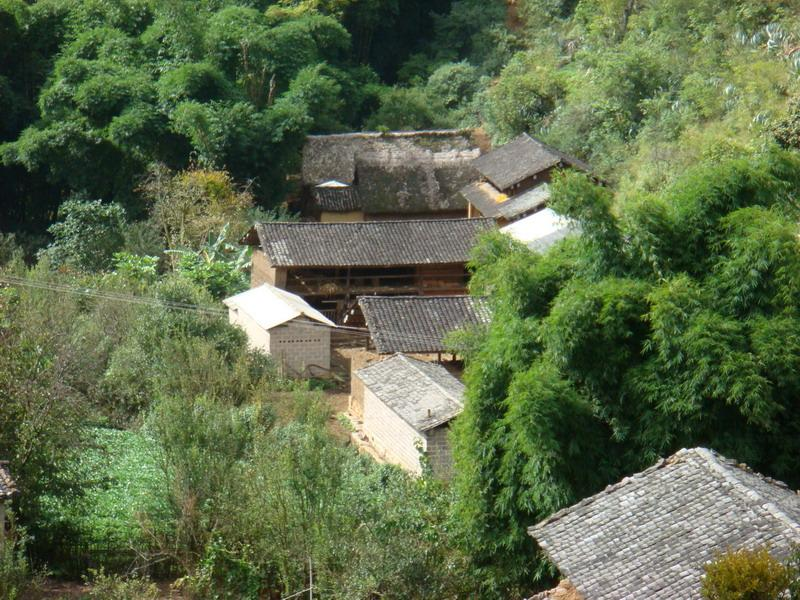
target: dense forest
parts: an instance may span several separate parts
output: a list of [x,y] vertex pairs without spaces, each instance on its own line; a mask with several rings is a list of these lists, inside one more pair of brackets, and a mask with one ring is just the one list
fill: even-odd
[[[0,600],[34,593],[45,576],[92,578],[94,599],[160,597],[146,575],[178,581],[182,594],[194,598],[279,598],[306,588],[312,570],[317,596],[325,598],[521,598],[552,583],[555,573],[525,531],[527,526],[682,447],[705,445],[800,487],[800,247],[797,234],[800,201],[800,1],[788,0],[0,0],[0,459],[8,460],[22,491],[15,503],[13,544],[0,545]],[[471,292],[488,297],[495,318],[485,335],[455,335],[451,343],[465,357],[467,402],[453,437],[458,475],[450,485],[360,457],[336,435],[320,381],[285,378],[270,358],[246,349],[243,333],[229,325],[218,300],[247,287],[247,253],[235,243],[255,219],[293,219],[282,202],[296,190],[301,147],[309,133],[481,127],[496,145],[528,132],[592,164],[595,178],[565,173],[554,181],[552,207],[580,223],[582,234],[539,255],[501,235],[488,235],[473,252]]]

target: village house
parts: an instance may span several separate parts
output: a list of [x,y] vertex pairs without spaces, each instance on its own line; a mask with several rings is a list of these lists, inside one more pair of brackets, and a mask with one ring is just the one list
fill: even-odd
[[[682,450],[642,472],[625,478],[601,492],[555,514],[528,530],[546,554],[570,582],[583,600],[608,600],[624,598],[639,598],[651,600],[699,599],[704,565],[726,550],[767,546],[772,554],[781,559],[786,558],[794,544],[800,543],[800,497],[783,483],[770,479],[704,448]],[[555,592],[538,598],[557,598]]]
[[[465,293],[468,279],[466,263],[478,236],[494,227],[492,219],[434,219],[426,220],[325,223],[279,222],[257,223],[242,241],[255,247],[252,258],[251,288],[267,283],[299,295],[328,318],[340,324],[351,309],[356,308],[356,297],[367,295],[457,295]],[[348,325],[359,324],[360,311],[348,318]]]
[[6,516],[12,500],[17,491],[15,482],[12,478],[8,469],[8,463],[4,461],[0,461],[0,540],[5,536],[6,524]]
[[487,142],[481,142],[471,130],[437,130],[431,131],[375,133],[353,133],[309,136],[303,150],[302,167],[302,188],[300,200],[292,205],[306,218],[325,222],[435,218],[458,218],[467,216],[467,203],[459,192],[464,185],[479,178],[472,161],[481,155],[481,144],[486,147]]
[[294,376],[308,375],[315,376],[328,374],[331,364],[331,329],[335,327],[334,323],[298,296],[265,283],[223,301],[229,310],[229,321],[245,331],[250,346],[274,357],[285,371]]
[[486,299],[465,295],[450,296],[364,296],[359,298],[359,305],[365,318],[372,345],[378,354],[392,354],[400,352],[410,354],[442,354],[450,350],[445,343],[445,338],[452,332],[469,327],[477,327],[489,324],[491,316]]
[[449,478],[452,472],[452,459],[448,438],[450,422],[462,411],[464,386],[441,365],[412,358],[402,354],[396,354],[391,357],[360,369],[355,375],[363,385],[364,391],[363,431],[381,458],[416,474],[422,474],[421,455],[425,456],[434,474],[442,478]]
[[588,172],[592,169],[589,165],[554,148],[526,134],[522,134],[514,140],[475,159],[473,165],[480,175],[479,179],[463,187],[461,192],[468,204],[468,217],[493,217],[501,226],[543,209],[550,197],[549,183],[554,169],[571,168]]

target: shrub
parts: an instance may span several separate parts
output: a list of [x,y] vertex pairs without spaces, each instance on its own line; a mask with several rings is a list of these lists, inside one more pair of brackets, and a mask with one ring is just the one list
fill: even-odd
[[24,540],[15,540],[13,535],[4,539],[0,538],[0,600],[15,600],[22,597],[33,584],[33,578],[26,558]]
[[714,561],[706,565],[701,590],[702,597],[706,600],[779,600],[790,585],[792,578],[792,570],[769,554],[768,548],[763,547],[756,549],[730,550],[717,556]]
[[129,577],[124,577],[117,575],[107,575],[102,569],[98,571],[90,571],[91,588],[87,595],[87,600],[158,600],[160,596],[158,587],[147,579],[133,576]]
[[105,204],[100,200],[87,200],[75,197],[61,204],[59,211],[60,220],[47,230],[53,235],[54,241],[42,252],[49,257],[52,265],[57,266],[62,265],[83,271],[96,271],[105,269],[111,265],[113,254],[123,247],[126,222],[125,211],[118,203]]

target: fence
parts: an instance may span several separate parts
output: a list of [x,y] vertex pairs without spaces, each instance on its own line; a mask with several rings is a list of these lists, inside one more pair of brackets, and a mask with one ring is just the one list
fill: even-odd
[[104,569],[105,573],[124,574],[134,571],[141,574],[145,574],[155,579],[164,579],[174,577],[178,571],[174,562],[170,560],[146,561],[143,556],[132,549],[104,544],[66,542],[55,540],[37,540],[29,542],[28,549],[34,564],[47,567],[53,574],[72,580],[78,580],[87,575],[90,570]]

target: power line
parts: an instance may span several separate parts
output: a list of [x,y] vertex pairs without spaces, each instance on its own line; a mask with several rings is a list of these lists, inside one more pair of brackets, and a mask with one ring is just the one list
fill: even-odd
[[[92,298],[109,300],[158,308],[222,316],[227,314],[227,310],[193,304],[146,297],[87,287],[79,287],[61,283],[31,280],[14,276],[0,276],[0,283],[12,286],[26,287],[48,291],[74,294]],[[398,341],[441,344],[441,338],[388,329],[382,330],[386,336]],[[366,337],[370,335],[368,330],[362,328],[350,327],[343,325],[335,325],[335,331],[349,335]],[[297,321],[296,325],[309,328],[319,328],[330,329],[329,325],[320,322],[308,321]]]

